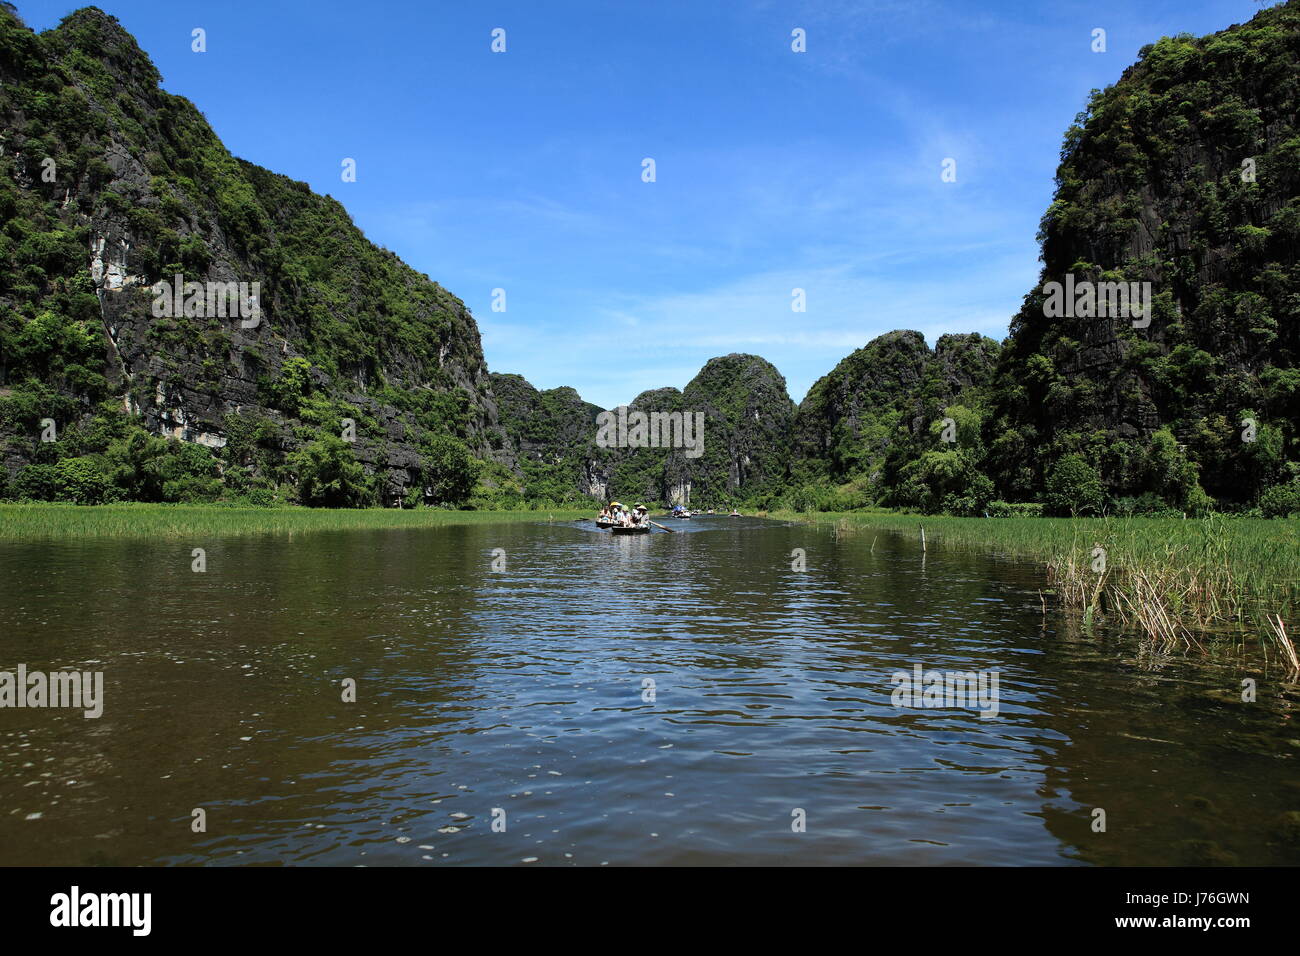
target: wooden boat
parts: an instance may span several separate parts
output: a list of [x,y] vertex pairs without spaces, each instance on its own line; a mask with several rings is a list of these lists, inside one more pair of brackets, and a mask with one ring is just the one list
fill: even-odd
[[608,529],[614,527],[614,522],[610,521],[602,521],[598,519],[594,519],[596,527],[599,529]]
[[642,534],[647,534],[651,532],[651,527],[647,525],[645,526],[630,526],[632,527],[616,526],[611,528],[611,533],[617,535]]

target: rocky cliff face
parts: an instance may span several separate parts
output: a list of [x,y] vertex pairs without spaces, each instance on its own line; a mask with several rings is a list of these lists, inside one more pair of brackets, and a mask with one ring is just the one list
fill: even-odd
[[[101,430],[103,402],[125,411],[154,434],[208,446],[229,467],[270,470],[296,448],[321,435],[352,433],[351,454],[380,479],[388,502],[420,477],[422,441],[449,431],[476,453],[517,472],[533,498],[617,495],[667,501],[726,500],[778,485],[790,467],[793,408],[780,372],[757,356],[733,355],[711,360],[682,393],[669,388],[639,396],[633,408],[698,416],[702,430],[700,449],[597,445],[596,409],[571,389],[537,390],[517,375],[488,375],[474,321],[459,299],[364,239],[337,201],[230,155],[192,104],[160,90],[158,71],[113,17],[87,7],[39,37],[0,9],[0,112],[6,129],[0,144],[0,206],[11,220],[0,243],[0,399],[5,399],[0,421],[9,473],[39,456],[39,420],[54,417],[61,433]],[[228,284],[245,298],[219,291]]]
[[518,374],[491,373],[492,389],[498,403],[501,425],[510,441],[509,456],[518,462],[527,483],[530,497],[562,499],[576,493],[602,500],[607,496],[612,454],[596,446],[598,406],[584,401],[572,387],[539,391]]
[[[54,388],[41,409],[65,428],[108,398],[134,414],[153,432],[221,448],[234,417],[256,422],[270,433],[263,443],[285,452],[299,445],[312,429],[341,432],[350,418],[355,424],[355,455],[397,492],[417,473],[416,443],[425,435],[451,431],[481,456],[509,460],[475,323],[459,299],[366,240],[337,201],[230,155],[192,104],[160,90],[157,70],[115,19],[91,7],[68,16],[58,28],[37,36],[0,8],[1,206],[10,222],[0,243],[0,309],[8,354],[0,364],[0,387],[39,381]],[[66,352],[52,359],[25,345],[36,321],[46,321],[53,336],[94,332],[101,348],[67,369]],[[217,313],[209,288],[211,283],[257,283],[259,321]],[[34,424],[15,412],[7,424],[11,466],[29,457]],[[160,317],[151,285],[182,276],[180,308]]]
[[629,496],[699,507],[718,506],[777,489],[789,473],[791,450],[790,435],[794,412],[784,378],[771,364],[756,355],[735,354],[711,359],[682,391],[666,387],[641,394],[629,405],[629,412],[678,416],[686,429],[683,441],[674,447],[621,449],[615,464],[613,486]]
[[[610,429],[602,439],[598,408],[582,401],[571,388],[539,392],[518,376],[493,376],[494,390],[500,399],[502,416],[535,496],[546,497],[545,490],[566,481],[591,496],[703,505],[740,500],[777,489],[789,473],[794,409],[783,376],[769,363],[756,356],[735,354],[710,360],[682,391],[666,387],[641,393],[622,409],[609,410]],[[636,431],[638,416],[644,416],[645,429]]]
[[[1184,474],[1173,496],[1185,503],[1203,490],[1225,501],[1249,501],[1261,486],[1282,477],[1286,460],[1296,458],[1296,426],[1300,419],[1300,271],[1300,123],[1300,8],[1292,3],[1260,12],[1251,22],[1203,38],[1173,37],[1146,47],[1117,84],[1097,94],[1066,135],[1055,200],[1042,220],[1042,278],[1013,320],[999,381],[990,470],[1007,495],[1032,497],[1055,460],[1073,451],[1095,462],[1110,491],[1118,496],[1165,490],[1174,471]],[[1152,306],[1146,316],[1099,314],[1099,305],[1080,299],[1062,316],[1048,301],[1050,283],[1147,283]],[[1244,440],[1246,418],[1256,423],[1255,441]]]
[[[980,510],[993,493],[1011,500],[1040,498],[1057,461],[1083,455],[1116,507],[1250,502],[1300,474],[1300,0],[1293,0],[1214,36],[1165,38],[1149,47],[1116,85],[1098,94],[1066,135],[1054,201],[1042,220],[1042,281],[1026,297],[1003,346],[979,335],[943,335],[932,351],[918,332],[892,331],[846,357],[794,409],[779,371],[756,355],[713,358],[683,390],[657,389],[636,397],[630,411],[699,426],[701,443],[597,442],[602,412],[571,389],[537,390],[516,375],[488,375],[474,319],[458,298],[365,240],[337,201],[230,155],[192,104],[160,90],[157,70],[112,17],[88,7],[38,37],[0,4],[0,486],[24,464],[91,456],[121,487],[255,491],[291,487],[291,453],[305,445],[320,451],[326,482],[361,463],[390,500],[425,475],[422,449],[436,447],[448,462],[467,450],[492,462],[493,487],[535,499],[614,496],[704,505],[750,500],[775,504],[792,488],[806,507],[850,507],[871,501]],[[127,422],[185,442],[184,462],[159,465]],[[39,441],[46,418],[58,426],[60,443]],[[342,455],[322,439],[351,433]],[[216,453],[197,461],[196,443]]]
[[999,350],[998,342],[978,334],[941,336],[933,352],[918,331],[894,331],[876,338],[841,361],[830,373],[816,382],[799,408],[795,428],[799,458],[809,476],[841,481],[858,474],[878,479],[880,466],[890,453],[915,441],[929,424],[944,415],[944,409],[955,404],[980,405],[991,382]]
[[694,459],[675,453],[666,466],[665,479],[668,489],[689,482],[693,497],[706,504],[775,491],[788,476],[793,452],[792,432],[795,412],[784,377],[773,365],[759,356],[735,353],[710,360],[683,390],[681,403],[685,412],[703,413],[704,433],[703,455]]

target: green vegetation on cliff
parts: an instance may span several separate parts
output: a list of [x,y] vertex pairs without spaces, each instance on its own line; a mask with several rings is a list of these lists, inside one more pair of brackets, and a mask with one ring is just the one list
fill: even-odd
[[[1290,2],[1208,38],[1161,38],[1110,88],[1097,92],[1064,137],[1055,196],[1041,223],[1043,271],[1000,344],[981,335],[943,335],[931,349],[917,331],[883,334],[846,357],[794,407],[780,371],[757,355],[714,357],[685,387],[648,390],[630,408],[703,417],[701,454],[682,448],[597,446],[597,409],[568,387],[539,391],[518,375],[488,374],[473,317],[456,297],[365,239],[337,201],[230,155],[191,102],[160,90],[157,69],[112,17],[88,7],[39,36],[0,6],[0,498],[86,503],[233,501],[341,506],[432,504],[494,508],[612,498],[824,512],[882,506],[964,515],[1254,512],[1270,518],[1300,513],[1300,3]],[[1047,317],[1042,285],[1065,281],[1151,283],[1150,324],[1136,326],[1125,317]],[[183,282],[259,282],[260,323],[197,314],[153,315],[151,284],[180,275]]]
[[996,342],[980,335],[945,335],[931,352],[919,332],[900,331],[881,336],[841,361],[834,370],[815,384],[799,408],[796,427],[800,444],[799,488],[779,504],[799,510],[838,510],[876,503],[969,513],[981,511],[993,496],[990,482],[977,470],[982,457],[981,433],[989,400],[988,389],[999,348]]
[[1097,92],[1065,136],[1054,201],[1042,220],[1043,283],[1071,274],[1078,280],[1150,282],[1154,300],[1149,328],[1114,319],[1044,318],[1042,291],[1031,292],[1012,322],[995,385],[987,470],[1004,496],[1035,497],[1060,459],[1079,454],[1096,468],[1108,502],[1121,510],[1166,506],[1193,512],[1275,498],[1300,477],[1300,367],[1300,30],[1300,8],[1293,3],[1262,11],[1249,23],[1203,38],[1167,37],[1142,49],[1141,58],[1113,87]]
[[[11,492],[86,501],[99,497],[92,471],[106,483],[103,495],[157,501],[187,501],[260,494],[317,503],[371,504],[415,491],[428,466],[420,451],[437,438],[458,442],[466,453],[488,458],[505,446],[490,397],[476,326],[460,300],[366,240],[337,201],[230,155],[191,102],[160,90],[157,70],[115,19],[92,7],[70,14],[56,29],[37,35],[0,7],[0,296],[0,447]],[[152,284],[179,276],[186,282],[258,282],[261,318],[251,326],[187,307],[175,315],[154,315]],[[85,482],[52,482],[44,469],[75,458]],[[53,421],[58,442],[42,441],[45,419]]]

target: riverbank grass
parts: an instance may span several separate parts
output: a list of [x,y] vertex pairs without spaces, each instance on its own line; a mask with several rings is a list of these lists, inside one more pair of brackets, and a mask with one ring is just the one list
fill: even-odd
[[0,541],[45,540],[86,538],[191,537],[198,535],[282,534],[321,531],[428,528],[459,524],[481,524],[527,521],[564,521],[591,517],[591,510],[482,511],[456,511],[431,508],[401,509],[319,509],[287,506],[267,508],[213,505],[185,505],[129,503],[93,506],[62,504],[4,503],[0,505]]
[[914,539],[919,553],[923,526],[927,547],[979,551],[1043,564],[1045,589],[1059,607],[1080,612],[1086,621],[1110,614],[1167,645],[1195,643],[1200,635],[1226,629],[1250,628],[1275,646],[1281,646],[1272,619],[1293,622],[1300,597],[1300,521],[1213,517],[1202,519],[1151,517],[1058,519],[1037,517],[965,518],[903,514],[895,512],[865,512],[842,514],[773,513],[775,517],[834,527],[837,533],[895,533]]

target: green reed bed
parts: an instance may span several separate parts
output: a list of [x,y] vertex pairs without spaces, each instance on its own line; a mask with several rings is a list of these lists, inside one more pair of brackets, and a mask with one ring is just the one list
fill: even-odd
[[[1042,562],[1047,590],[1061,607],[1081,612],[1087,620],[1111,614],[1166,644],[1195,643],[1198,634],[1245,627],[1253,630],[1289,660],[1294,652],[1284,628],[1288,621],[1293,625],[1300,594],[1300,521],[1226,518],[1186,519],[1155,517],[1057,519],[1032,517],[968,518],[911,515],[892,512],[866,512],[845,514],[773,515],[834,527],[838,533],[895,532],[911,537],[920,551],[920,526],[925,528],[927,547],[983,551]],[[1104,568],[1098,560],[1097,548],[1104,549]]]
[[590,516],[589,511],[563,510],[507,511],[453,511],[430,508],[406,509],[317,509],[293,507],[262,508],[213,505],[180,505],[131,503],[94,506],[54,504],[0,504],[0,541],[86,538],[181,537],[345,530],[423,528],[460,524],[518,521],[570,520]]

